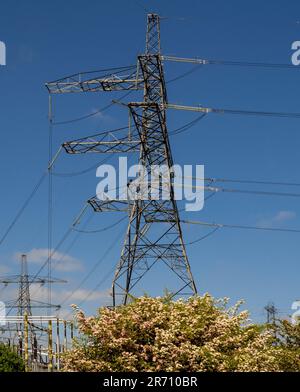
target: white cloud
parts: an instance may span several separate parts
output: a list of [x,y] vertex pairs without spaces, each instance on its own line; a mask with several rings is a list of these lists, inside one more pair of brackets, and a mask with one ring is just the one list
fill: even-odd
[[296,213],[292,211],[284,210],[280,210],[282,211],[279,211],[273,216],[259,220],[257,223],[258,226],[263,227],[272,227],[277,224],[284,223],[284,222],[292,220],[296,218]]
[[53,265],[53,269],[58,271],[65,272],[69,272],[74,271],[83,270],[83,266],[81,262],[78,260],[69,256],[65,257],[63,257],[59,263]]
[[[54,253],[52,249],[53,255],[52,253],[53,268],[54,270],[66,272],[74,271],[83,269],[82,262],[77,259],[67,254],[56,251]],[[33,248],[32,250],[26,253],[28,262],[33,263],[39,264],[46,261],[48,257],[48,248]],[[22,252],[17,252],[14,257],[19,260],[21,256]]]
[[90,290],[83,289],[79,289],[72,293],[72,291],[66,291],[63,295],[67,297],[67,296],[71,295],[71,296],[68,300],[69,303],[76,301],[81,301],[83,300],[92,301],[109,298],[110,296],[108,291],[93,291],[90,295]]
[[287,221],[292,219],[296,218],[296,213],[292,211],[279,211],[274,218],[274,221],[279,222]]
[[[74,292],[74,294],[72,290],[55,290],[52,285],[51,297],[53,302],[58,304],[66,298],[68,298],[67,302],[70,304],[77,301],[83,301],[81,300],[92,301],[106,299],[110,298],[109,292],[107,290],[103,291],[93,291],[90,296],[90,289],[79,289]],[[30,289],[30,293],[33,299],[37,299],[40,301],[46,301],[47,303],[48,297],[48,287],[45,285],[35,284],[31,284]]]

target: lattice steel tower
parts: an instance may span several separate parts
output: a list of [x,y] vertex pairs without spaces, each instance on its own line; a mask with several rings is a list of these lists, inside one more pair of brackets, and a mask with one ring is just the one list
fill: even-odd
[[[26,312],[28,316],[32,316],[32,309],[42,309],[53,308],[58,310],[60,306],[36,300],[32,300],[30,294],[30,284],[38,284],[42,286],[48,283],[49,279],[45,277],[28,274],[27,257],[24,253],[23,255],[22,253],[20,263],[21,261],[21,267],[20,274],[16,275],[0,276],[0,284],[4,284],[6,287],[10,284],[18,284],[18,296],[15,300],[5,301],[6,307],[8,309],[17,309],[17,316],[23,316]],[[51,278],[51,283],[65,283],[67,281],[55,278]]]
[[274,303],[270,302],[264,308],[266,312],[267,316],[267,324],[271,324],[275,325],[276,323],[276,316],[278,312],[277,308],[275,307]]
[[[33,315],[32,309],[49,309],[53,308],[57,310],[61,307],[60,306],[31,299],[30,290],[31,284],[35,284],[44,285],[49,282],[49,278],[28,274],[27,256],[23,253],[20,260],[21,266],[19,275],[0,276],[0,284],[7,286],[10,284],[18,284],[18,295],[16,300],[5,301],[6,309],[9,313],[13,309],[17,309],[17,316],[20,316],[20,321],[16,322],[16,329],[12,329],[10,325],[6,330],[6,327],[2,327],[2,331],[14,332],[18,335],[20,355],[22,355],[23,340],[25,332],[24,329],[24,323],[22,320],[26,314],[29,317]],[[36,357],[37,343],[37,331],[40,335],[42,328],[32,323],[29,323],[29,337],[31,350],[31,354],[35,360]],[[66,281],[59,279],[51,278],[51,283],[65,283]]]
[[[136,70],[125,76],[123,70],[118,71],[111,75],[99,76],[93,78],[87,73],[83,73],[45,84],[51,94],[74,92],[130,90],[144,90],[143,102],[131,102],[127,105],[134,123],[135,129],[130,135],[117,139],[111,139],[109,133],[102,135],[99,139],[86,137],[73,141],[62,144],[67,153],[75,154],[93,152],[101,153],[108,152],[122,153],[126,152],[139,151],[139,164],[146,168],[146,174],[150,177],[153,166],[157,165],[166,167],[169,174],[168,181],[170,196],[168,201],[152,196],[150,185],[147,185],[148,200],[139,197],[129,202],[130,212],[129,223],[119,263],[116,269],[112,286],[113,305],[120,303],[126,304],[130,295],[137,284],[156,263],[164,263],[177,279],[177,288],[171,292],[175,295],[192,295],[197,292],[184,244],[177,205],[175,199],[172,169],[173,163],[166,121],[167,95],[160,46],[160,23],[159,16],[155,14],[149,14],[147,18],[146,53],[138,57],[138,65]],[[101,201],[95,197],[88,201],[95,211],[103,211],[122,210],[126,209],[127,202],[119,200]],[[157,191],[162,192],[163,182],[159,181]]]
[[22,256],[21,254],[21,271],[19,287],[19,295],[18,308],[17,315],[20,316],[24,316],[25,312],[29,316],[33,315],[32,314],[30,299],[29,282],[28,274],[27,257],[24,253]]

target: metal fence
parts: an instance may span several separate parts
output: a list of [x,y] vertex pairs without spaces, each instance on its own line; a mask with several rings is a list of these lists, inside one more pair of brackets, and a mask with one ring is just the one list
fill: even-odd
[[23,358],[26,367],[26,371],[60,371],[61,365],[61,357],[63,353],[72,348],[75,335],[77,335],[77,330],[73,321],[69,321],[52,316],[25,316],[7,316],[5,319],[5,324],[0,327],[0,340]]

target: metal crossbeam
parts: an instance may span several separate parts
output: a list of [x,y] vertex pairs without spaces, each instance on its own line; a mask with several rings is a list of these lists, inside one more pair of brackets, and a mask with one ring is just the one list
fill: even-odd
[[96,196],[88,200],[88,204],[90,204],[94,210],[95,212],[116,211],[127,211],[129,210],[128,201],[110,200],[105,201],[99,200]]
[[140,149],[140,139],[133,140],[137,136],[133,134],[130,138],[128,135],[120,138],[116,137],[113,133],[109,132],[86,137],[63,143],[62,146],[68,154],[100,153],[119,153],[138,152]]
[[46,86],[50,94],[74,93],[83,92],[113,91],[132,90],[138,90],[143,88],[143,80],[138,77],[138,73],[136,70],[129,73],[123,70],[107,75],[96,75],[91,78],[91,72],[85,72],[72,75],[50,82],[46,83]]
[[[11,275],[6,277],[4,276],[0,277],[0,283],[4,284],[5,285],[13,283],[20,284],[23,278],[19,275]],[[49,281],[48,277],[38,276],[28,275],[28,282],[29,284],[34,283],[44,285],[45,283],[49,283]],[[67,283],[67,281],[62,279],[56,278],[51,277],[50,282],[51,283]]]

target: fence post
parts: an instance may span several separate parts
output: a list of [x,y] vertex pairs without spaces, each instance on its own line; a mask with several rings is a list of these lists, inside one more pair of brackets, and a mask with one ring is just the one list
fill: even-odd
[[60,321],[58,317],[56,320],[56,360],[57,370],[60,370]]
[[52,338],[52,320],[49,320],[48,323],[48,371],[51,372],[53,371],[53,355]]
[[25,371],[28,371],[28,334],[28,316],[27,312],[25,312],[24,317],[24,357],[25,367]]
[[74,325],[72,321],[70,324],[71,340],[73,340],[74,336]]
[[64,351],[67,351],[67,323],[65,319],[63,323],[64,325]]
[[24,358],[23,347],[23,342],[22,333],[20,330],[18,333],[18,352],[20,357]]

